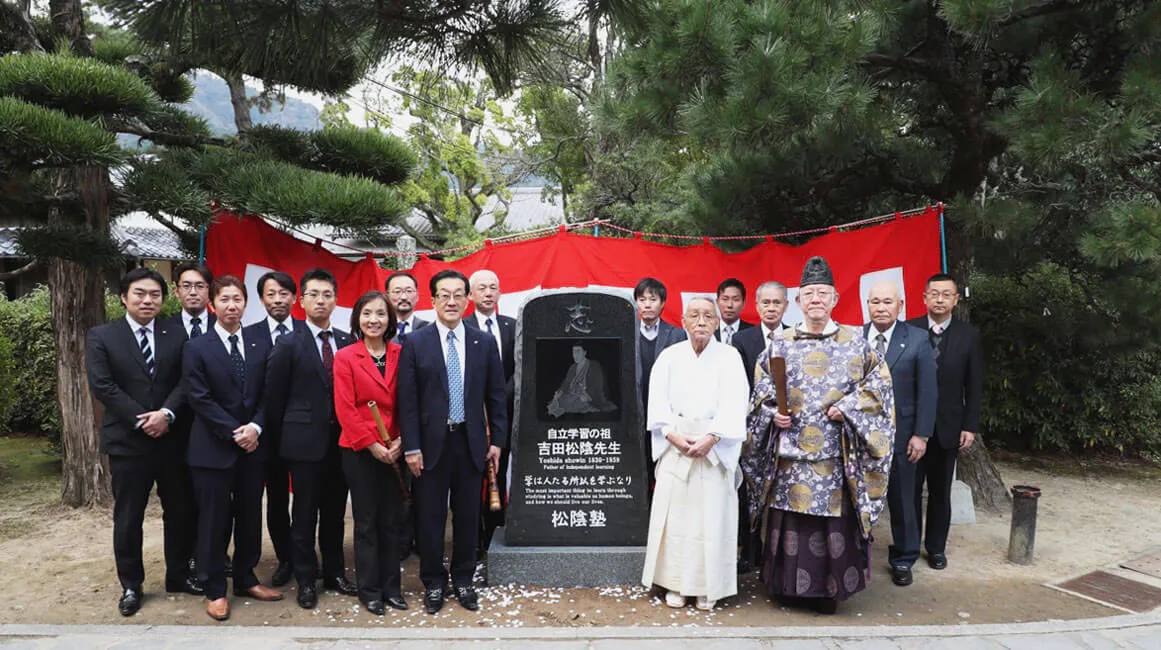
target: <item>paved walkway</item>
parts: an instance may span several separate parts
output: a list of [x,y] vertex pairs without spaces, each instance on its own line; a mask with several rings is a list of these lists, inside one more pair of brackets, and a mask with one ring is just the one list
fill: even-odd
[[1102,650],[1117,648],[1161,650],[1161,610],[1150,613],[1095,619],[1000,625],[835,627],[663,628],[625,627],[564,628],[444,629],[395,628],[354,629],[308,627],[164,626],[107,625],[95,626],[0,625],[0,647],[4,650],[131,650],[160,648],[176,650],[212,649],[237,650],[283,649],[288,650],[425,650],[431,648],[471,649],[510,648],[521,650],[742,650],[765,648],[792,650],[882,650],[932,648],[954,650]]

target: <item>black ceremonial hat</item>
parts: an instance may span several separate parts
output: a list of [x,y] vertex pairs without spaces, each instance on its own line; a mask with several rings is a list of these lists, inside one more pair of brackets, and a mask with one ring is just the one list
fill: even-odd
[[835,286],[834,279],[829,264],[823,257],[816,256],[809,259],[804,267],[799,286],[818,285],[824,285]]

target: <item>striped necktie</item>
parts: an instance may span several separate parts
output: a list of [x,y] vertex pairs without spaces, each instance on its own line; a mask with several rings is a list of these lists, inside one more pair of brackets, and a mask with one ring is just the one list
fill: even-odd
[[148,339],[148,329],[144,327],[139,328],[140,342],[140,348],[146,364],[150,377],[155,376],[155,361],[153,351]]

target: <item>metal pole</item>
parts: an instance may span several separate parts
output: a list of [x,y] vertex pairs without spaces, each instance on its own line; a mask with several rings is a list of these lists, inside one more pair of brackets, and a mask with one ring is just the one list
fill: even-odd
[[1023,565],[1032,564],[1033,557],[1038,500],[1042,491],[1037,487],[1017,485],[1010,488],[1013,495],[1013,503],[1008,560],[1014,563]]
[[206,228],[204,224],[200,229],[200,236],[198,260],[198,265],[204,264],[206,240]]
[[942,272],[947,273],[948,271],[947,250],[944,217],[944,211],[941,205],[939,210],[940,230]]

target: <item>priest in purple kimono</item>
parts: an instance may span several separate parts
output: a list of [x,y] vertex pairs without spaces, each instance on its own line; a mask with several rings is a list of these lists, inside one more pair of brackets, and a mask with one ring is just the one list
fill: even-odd
[[[884,507],[893,447],[894,407],[891,377],[887,364],[873,351],[859,328],[836,324],[830,317],[839,299],[831,269],[825,259],[815,256],[806,263],[796,299],[805,319],[796,327],[778,332],[758,361],[759,375],[751,395],[746,443],[740,464],[748,487],[750,518],[762,544],[762,580],[769,594],[785,604],[812,608],[824,613],[834,613],[839,603],[865,588],[869,578],[871,529]],[[778,356],[786,360],[788,416],[779,412],[771,361]]]

